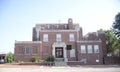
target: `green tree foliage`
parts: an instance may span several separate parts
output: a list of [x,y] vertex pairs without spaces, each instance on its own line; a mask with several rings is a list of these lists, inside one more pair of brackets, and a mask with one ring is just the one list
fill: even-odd
[[120,42],[115,35],[112,30],[104,30],[100,29],[100,30],[97,31],[100,32],[104,32],[106,37],[106,43],[107,53],[110,54],[115,55],[119,52],[120,46]]
[[13,54],[10,52],[8,53],[6,58],[8,63],[11,63],[13,60]]
[[118,13],[115,17],[115,22],[114,20],[113,24],[112,28],[113,27],[112,29],[114,33],[120,41],[120,13]]

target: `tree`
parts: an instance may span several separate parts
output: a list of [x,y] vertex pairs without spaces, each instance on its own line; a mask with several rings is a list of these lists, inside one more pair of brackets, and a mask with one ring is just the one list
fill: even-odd
[[115,21],[113,23],[112,29],[117,38],[120,40],[120,11],[115,17]]
[[106,37],[106,42],[107,54],[111,54],[114,55],[118,54],[120,47],[120,43],[119,45],[120,42],[115,35],[112,30],[104,30],[100,29],[100,30],[97,31],[100,32],[104,32]]
[[7,55],[7,62],[10,63],[13,61],[13,55],[10,51]]

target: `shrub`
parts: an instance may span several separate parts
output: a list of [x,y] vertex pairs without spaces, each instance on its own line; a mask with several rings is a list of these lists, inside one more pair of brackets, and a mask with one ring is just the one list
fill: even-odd
[[39,58],[37,57],[32,57],[31,60],[33,62],[39,62]]
[[52,56],[47,58],[43,61],[48,62],[54,62],[54,57]]
[[19,60],[18,63],[19,64],[24,63],[24,62]]

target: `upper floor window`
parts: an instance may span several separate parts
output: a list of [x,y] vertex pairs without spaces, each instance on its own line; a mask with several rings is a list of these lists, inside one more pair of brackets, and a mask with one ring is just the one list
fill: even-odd
[[98,45],[94,45],[94,53],[99,53],[99,46]]
[[28,55],[30,54],[30,49],[31,48],[27,47],[25,49],[25,54]]
[[48,34],[43,34],[43,40],[44,42],[48,42]]
[[56,41],[61,41],[61,34],[56,34]]
[[93,53],[92,46],[93,45],[88,45],[87,47],[88,53]]
[[50,25],[47,25],[49,30],[50,26]]
[[58,29],[59,27],[59,25],[55,25],[57,26]]
[[80,49],[81,47],[81,53],[84,54],[86,53],[86,50],[85,45],[81,45]]
[[69,39],[70,41],[74,41],[74,34],[69,34]]
[[67,24],[63,25],[66,27],[64,28],[67,28]]

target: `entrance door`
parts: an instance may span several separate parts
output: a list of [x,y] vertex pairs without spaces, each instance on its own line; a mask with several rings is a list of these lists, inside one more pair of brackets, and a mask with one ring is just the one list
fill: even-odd
[[63,47],[56,47],[55,50],[55,57],[58,58],[63,58]]

